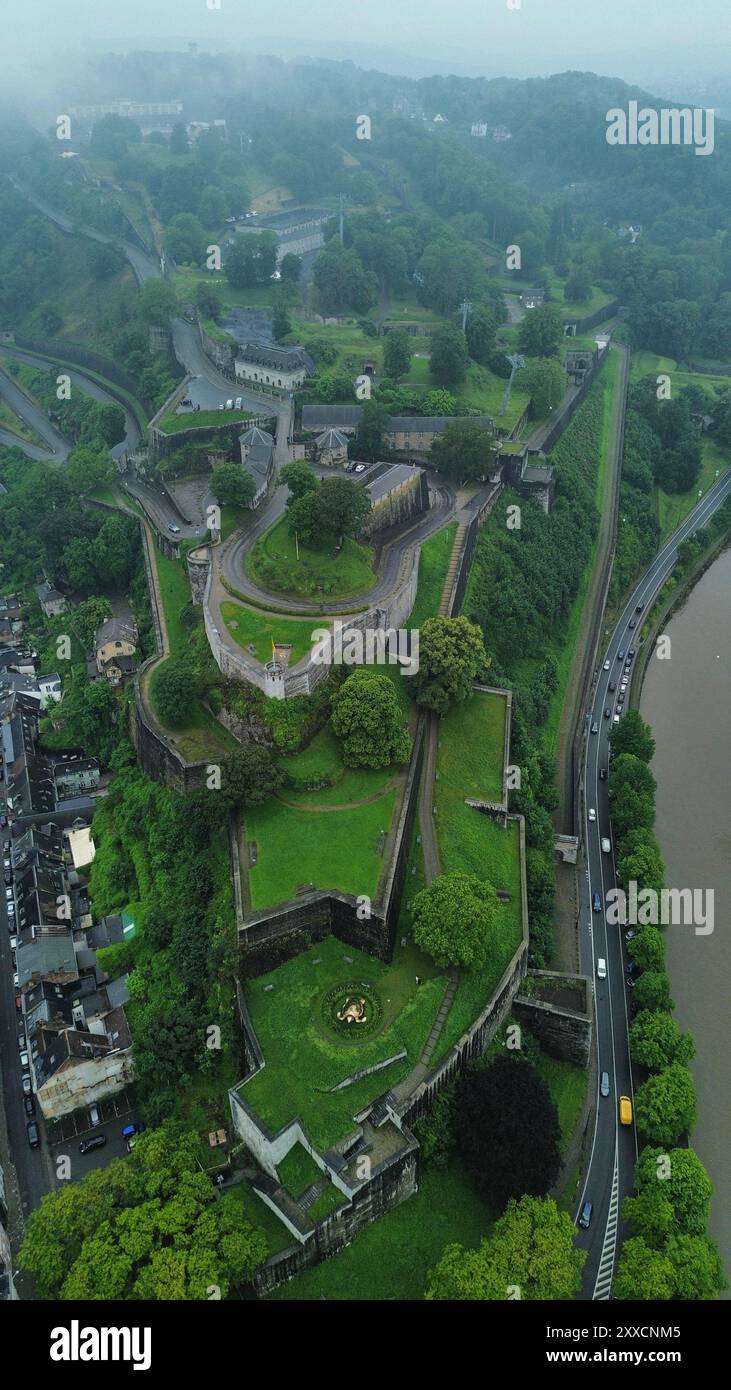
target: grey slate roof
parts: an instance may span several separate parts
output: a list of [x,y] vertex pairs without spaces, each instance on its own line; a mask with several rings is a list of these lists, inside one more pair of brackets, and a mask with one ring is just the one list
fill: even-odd
[[302,346],[283,347],[260,341],[249,341],[240,346],[237,356],[243,360],[271,370],[291,372],[303,369],[310,375],[315,372],[315,364],[313,359]]
[[329,428],[320,435],[315,442],[318,448],[331,450],[340,449],[347,446],[347,438],[335,428]]
[[257,426],[252,426],[239,436],[239,444],[249,447],[255,445],[273,445],[274,441],[273,436],[267,431],[263,430]]

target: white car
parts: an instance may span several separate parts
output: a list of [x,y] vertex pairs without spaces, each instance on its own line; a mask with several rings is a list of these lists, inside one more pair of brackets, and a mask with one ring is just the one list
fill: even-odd
[[10,936],[10,945],[11,951],[16,950],[18,945],[18,940],[17,936]]
[[606,963],[605,959],[600,957],[597,960],[596,972],[597,978],[601,980],[606,979],[607,974],[606,967]]
[[606,659],[603,666],[604,671],[609,671],[610,669],[610,663],[609,659]]
[[595,808],[591,807],[588,811],[588,818],[590,822],[596,822],[596,812]]
[[28,1052],[25,1049],[20,1052],[20,1060],[21,1066],[25,1069],[27,1069],[29,1062]]

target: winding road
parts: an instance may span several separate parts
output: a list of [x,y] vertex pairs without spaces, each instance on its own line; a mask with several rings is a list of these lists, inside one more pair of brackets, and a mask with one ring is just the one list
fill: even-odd
[[[581,1283],[583,1299],[609,1299],[618,1246],[627,1234],[621,1220],[621,1201],[633,1191],[633,1174],[637,1153],[635,1126],[619,1124],[618,1096],[635,1097],[628,1043],[629,1010],[622,925],[608,926],[604,911],[608,891],[617,886],[617,871],[609,812],[608,781],[600,778],[599,769],[609,765],[609,719],[603,718],[606,706],[614,713],[617,695],[607,688],[624,666],[617,653],[639,644],[635,635],[641,628],[628,628],[639,603],[646,614],[676,564],[679,544],[705,525],[731,493],[731,470],[714,484],[659,552],[627,600],[602,659],[610,662],[610,670],[600,668],[586,720],[587,729],[582,779],[586,875],[580,893],[580,951],[582,972],[594,980],[594,1011],[598,1062],[594,1129],[586,1177],[576,1214],[577,1218],[586,1199],[594,1203],[590,1229],[577,1231],[577,1244],[589,1252]],[[610,1092],[606,1099],[599,1095],[600,1072],[609,1072]],[[607,979],[596,979],[597,959],[606,960]],[[602,911],[592,911],[593,893],[601,895]],[[601,837],[611,839],[611,853],[602,853]],[[589,732],[594,721],[599,726],[596,736]],[[596,810],[596,821],[589,820],[589,808]]]

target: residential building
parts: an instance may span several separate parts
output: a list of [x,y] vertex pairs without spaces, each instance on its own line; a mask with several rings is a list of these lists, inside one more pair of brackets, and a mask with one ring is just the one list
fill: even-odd
[[285,391],[291,391],[302,385],[306,378],[314,374],[315,364],[308,352],[301,346],[283,347],[264,342],[248,342],[240,347],[235,359],[235,371],[237,379],[251,382],[260,386],[268,386]]
[[66,611],[67,603],[65,597],[46,579],[41,583],[35,586],[35,592],[45,617],[53,617],[61,615]]
[[138,664],[136,659],[138,630],[133,620],[113,616],[100,625],[94,636],[94,662],[97,674],[105,677],[112,685],[117,686],[128,676],[135,673]]

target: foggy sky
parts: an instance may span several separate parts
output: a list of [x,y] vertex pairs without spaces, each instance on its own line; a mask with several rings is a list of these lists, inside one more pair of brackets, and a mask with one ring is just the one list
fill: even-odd
[[587,69],[635,80],[665,70],[720,70],[731,38],[730,0],[520,0],[520,10],[507,8],[518,0],[347,0],[274,0],[269,5],[250,0],[220,0],[221,10],[208,10],[206,0],[19,0],[0,0],[0,18],[4,17],[3,68],[8,62],[16,81],[21,63],[36,64],[41,49],[62,55],[74,52],[177,46],[193,39],[208,51],[245,47],[248,51],[350,58],[364,65],[416,76],[418,71],[520,76],[542,75],[571,68]]

